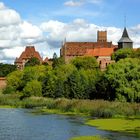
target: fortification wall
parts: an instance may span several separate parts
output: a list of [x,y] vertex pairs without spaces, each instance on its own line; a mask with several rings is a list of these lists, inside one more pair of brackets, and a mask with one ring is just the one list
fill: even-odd
[[4,77],[0,77],[0,89],[2,89],[6,87],[7,83],[6,78]]

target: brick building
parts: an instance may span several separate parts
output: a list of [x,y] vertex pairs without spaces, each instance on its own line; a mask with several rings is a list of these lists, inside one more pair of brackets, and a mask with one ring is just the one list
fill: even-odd
[[18,69],[22,70],[24,68],[25,64],[29,59],[33,57],[37,58],[40,62],[41,64],[43,61],[43,60],[40,55],[39,52],[36,51],[34,46],[27,46],[25,50],[26,51],[23,51],[19,58],[16,58],[15,62],[14,62]]
[[107,31],[98,31],[97,34],[97,42],[64,42],[61,49],[60,50],[60,56],[63,57],[66,63],[69,63],[72,58],[79,56],[77,57],[88,56],[92,56],[96,57],[97,60],[101,69],[104,70],[108,64],[113,63],[115,62],[111,60],[111,56],[113,52],[117,49],[118,46],[117,45],[113,45],[112,42],[108,42],[107,39]]

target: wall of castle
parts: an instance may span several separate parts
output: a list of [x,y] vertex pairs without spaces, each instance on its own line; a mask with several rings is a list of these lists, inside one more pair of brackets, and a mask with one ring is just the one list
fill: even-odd
[[5,77],[0,77],[0,89],[4,89],[7,85],[7,82]]

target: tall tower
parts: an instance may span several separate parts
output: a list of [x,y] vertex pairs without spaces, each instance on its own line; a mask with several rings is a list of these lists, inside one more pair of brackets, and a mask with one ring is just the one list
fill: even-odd
[[97,34],[97,42],[107,42],[107,31],[98,31]]
[[125,27],[121,38],[118,42],[118,47],[119,49],[124,48],[133,48],[133,42],[129,37],[126,27]]

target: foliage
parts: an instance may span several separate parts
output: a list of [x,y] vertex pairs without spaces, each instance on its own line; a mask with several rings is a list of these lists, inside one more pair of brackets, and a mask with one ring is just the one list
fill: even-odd
[[133,55],[131,56],[135,58],[140,58],[140,48],[139,48],[135,50]]
[[48,97],[57,98],[63,97],[67,98],[86,99],[91,98],[95,98],[93,95],[94,92],[95,94],[96,89],[95,85],[99,78],[98,77],[100,74],[101,73],[97,70],[91,69],[83,70],[85,69],[78,70],[74,65],[70,64],[64,64],[66,65],[61,65],[52,71],[51,71],[47,74],[45,79],[43,82],[43,95]]
[[14,90],[14,91],[22,89],[22,85],[23,71],[16,70],[18,71],[15,71],[11,73],[7,76],[7,85],[8,85],[6,89],[4,90],[8,90],[7,93],[11,92],[10,91],[10,89]]
[[[7,81],[8,85],[4,91],[4,93],[9,93],[21,92],[25,95],[29,94],[29,96],[36,96],[36,95],[53,98],[84,99],[95,99],[114,100],[128,102],[140,102],[140,60],[137,58],[128,58],[119,60],[117,63],[111,64],[108,66],[106,71],[102,72],[98,69],[98,65],[95,58],[87,57],[79,57],[72,60],[70,64],[56,63],[55,67],[42,65],[30,67],[26,67],[23,71],[15,71],[11,73],[7,76]],[[41,84],[41,88],[39,85],[38,88],[39,94],[32,92],[29,93],[29,88],[32,88],[33,80]],[[110,110],[106,110],[102,111],[102,109],[97,112],[97,116],[109,116],[109,117],[113,115]],[[61,58],[55,58],[58,59],[63,59]]]
[[33,66],[40,65],[40,60],[38,58],[34,57],[30,58],[25,64],[25,67],[29,66]]
[[[63,98],[51,99],[52,98],[40,97],[33,96],[26,98],[24,98],[21,100],[22,93],[17,93],[15,94],[0,94],[0,105],[9,105],[15,107],[31,108],[40,107],[42,108],[36,111],[41,113],[44,112],[44,113],[50,111],[54,113],[73,114],[85,115],[89,115],[93,117],[104,118],[118,117],[135,118],[140,118],[140,104],[134,103],[129,103],[115,102],[117,101],[112,102],[101,100],[83,100],[71,99],[73,100]],[[28,96],[31,95],[30,93],[26,95]]]
[[24,87],[23,91],[23,95],[24,97],[37,96],[41,96],[42,94],[42,87],[41,82],[40,82],[36,80],[31,80],[33,81],[28,82],[26,86]]
[[4,64],[0,63],[0,77],[5,77],[12,72],[16,70],[16,66],[14,65],[8,64]]
[[58,58],[57,57],[53,58],[53,61],[52,66],[54,69],[64,64],[65,64],[64,58],[62,57]]
[[139,102],[140,100],[140,64],[140,60],[135,58],[126,58],[128,59],[123,59],[119,61],[115,64],[109,65],[106,72],[103,77],[103,83],[105,83],[106,84],[102,84],[102,87],[104,92],[107,96],[109,100],[116,100],[114,99],[121,101],[128,101],[132,102],[135,101]]
[[8,85],[4,91],[4,93],[8,93],[9,95],[9,93],[18,92],[16,91],[22,92],[24,88],[28,83],[29,82],[35,80],[41,82],[42,82],[45,77],[47,73],[47,72],[51,70],[51,67],[49,66],[39,65],[41,66],[27,67],[22,71],[20,71],[18,70],[11,73],[7,76],[7,85]]
[[71,63],[76,66],[76,67],[78,70],[81,69],[87,70],[88,69],[93,69],[91,70],[99,68],[96,58],[92,57],[77,57],[73,59],[72,59]]
[[124,49],[120,49],[116,51],[116,52],[112,54],[112,59],[116,61],[119,61],[121,59],[134,57],[135,56],[134,51],[133,49],[129,48],[122,48]]

